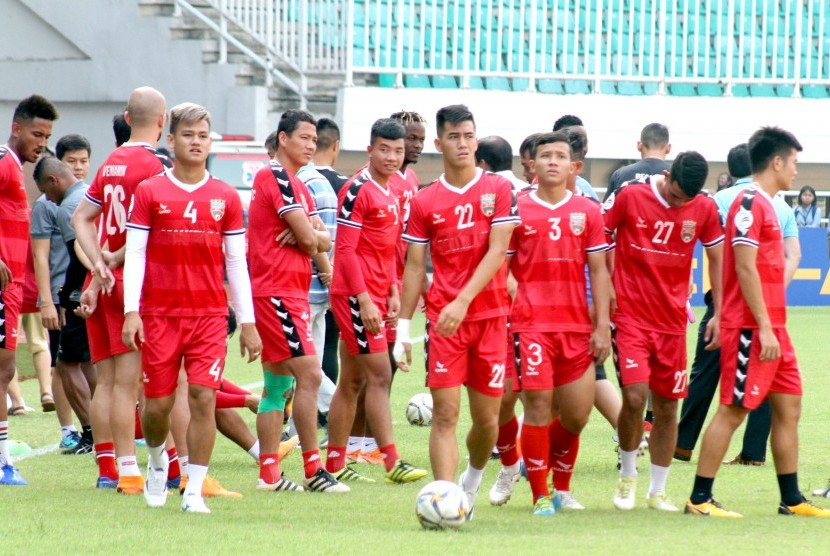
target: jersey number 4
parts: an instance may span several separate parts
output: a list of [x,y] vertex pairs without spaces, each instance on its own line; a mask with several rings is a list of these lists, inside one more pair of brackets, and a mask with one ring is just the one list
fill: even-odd
[[184,211],[183,216],[186,218],[190,218],[191,222],[195,224],[197,219],[197,209],[193,207],[195,206],[192,200],[188,202],[188,203]]

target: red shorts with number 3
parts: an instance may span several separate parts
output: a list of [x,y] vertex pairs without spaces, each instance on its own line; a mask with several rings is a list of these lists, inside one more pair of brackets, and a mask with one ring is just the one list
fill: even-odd
[[517,362],[518,381],[522,390],[541,391],[564,385],[579,379],[592,367],[593,359],[590,353],[590,333],[580,332],[532,332],[528,331],[515,334],[519,343],[520,357]]
[[144,375],[145,396],[149,398],[159,398],[169,396],[175,392],[179,373],[183,362],[189,384],[196,384],[216,389],[220,388],[226,355],[227,316],[181,317],[165,317],[149,315],[142,317],[145,340],[142,346],[142,364]]
[[686,366],[686,336],[666,334],[630,326],[617,326],[612,331],[612,342],[614,362],[618,379],[621,386],[644,383],[648,384],[651,391],[666,399],[681,399],[687,397],[688,385]]
[[487,319],[462,322],[455,334],[448,337],[442,337],[432,331],[428,321],[425,336],[425,354],[427,373],[426,385],[430,388],[450,388],[465,385],[476,391],[489,396],[498,397],[503,395],[506,368],[506,350],[505,333],[507,320],[505,316]]

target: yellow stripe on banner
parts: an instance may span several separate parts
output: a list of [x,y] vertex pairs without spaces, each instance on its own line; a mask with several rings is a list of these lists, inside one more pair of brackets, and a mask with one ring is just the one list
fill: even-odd
[[821,268],[800,268],[795,271],[793,279],[798,280],[821,280]]
[[820,291],[820,295],[830,295],[830,272],[828,272],[822,287]]

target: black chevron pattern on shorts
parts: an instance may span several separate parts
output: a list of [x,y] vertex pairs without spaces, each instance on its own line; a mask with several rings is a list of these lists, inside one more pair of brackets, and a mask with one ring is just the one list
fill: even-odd
[[281,323],[282,329],[290,349],[291,357],[300,357],[306,355],[305,350],[290,312],[286,309],[282,299],[277,297],[272,297],[271,301],[274,306],[277,316]]
[[516,372],[516,379],[519,386],[521,389],[522,379],[522,366],[520,346],[520,342],[519,333],[512,334],[513,352],[514,361]]
[[6,317],[5,305],[6,303],[2,291],[0,291],[0,349],[6,349],[6,339],[8,334],[9,326]]
[[742,407],[744,406],[745,397],[746,381],[749,364],[750,354],[752,343],[753,330],[749,329],[742,329],[739,338],[735,381],[732,396],[732,405]]
[[430,327],[430,322],[428,319],[425,326],[424,341],[424,354],[425,376],[425,386],[428,387],[429,365],[429,349]]
[[368,342],[368,338],[366,333],[365,326],[360,316],[360,307],[356,296],[348,296],[353,329],[356,337],[360,354],[369,354],[370,352]]

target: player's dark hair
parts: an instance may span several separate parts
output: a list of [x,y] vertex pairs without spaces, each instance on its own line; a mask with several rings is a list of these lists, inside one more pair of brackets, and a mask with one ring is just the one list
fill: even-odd
[[324,117],[317,120],[316,129],[318,138],[317,141],[317,149],[321,151],[329,150],[336,142],[340,140],[340,130],[336,122],[329,118]]
[[531,158],[535,159],[538,148],[544,145],[553,143],[562,142],[568,145],[570,149],[570,154],[573,158],[573,150],[566,134],[558,130],[557,132],[541,133],[534,143],[531,152]]
[[[278,133],[275,131],[268,135],[264,143],[266,149],[270,148],[273,152],[278,150]],[[319,146],[319,139],[318,144]]]
[[651,149],[662,148],[669,144],[669,130],[665,125],[658,123],[652,123],[645,126],[641,132],[640,141],[646,148]]
[[477,149],[475,153],[475,159],[477,163],[483,160],[489,165],[493,172],[498,172],[512,169],[513,154],[511,145],[503,138],[499,136],[489,136],[479,140]]
[[423,116],[416,112],[412,111],[401,111],[393,114],[389,117],[400,122],[405,127],[412,124],[426,124],[426,120]]
[[567,127],[561,130],[561,133],[565,135],[571,148],[571,158],[575,161],[584,161],[587,150],[587,135],[585,131],[580,125],[576,127]]
[[384,139],[393,140],[403,139],[405,135],[405,130],[402,124],[397,121],[390,118],[383,118],[375,121],[371,128],[370,137],[370,144],[374,144],[376,140],[380,138]]
[[91,155],[91,147],[89,141],[84,137],[78,134],[69,134],[60,138],[56,144],[55,150],[58,159],[62,160],[65,154],[72,151],[86,150],[88,155]]
[[36,184],[40,186],[45,184],[49,176],[53,175],[68,174],[71,176],[71,169],[67,165],[56,158],[50,157],[42,157],[36,162],[33,172],[33,178]]
[[729,175],[736,179],[743,178],[749,176],[752,172],[747,143],[742,143],[730,149],[727,158],[727,164]]
[[281,117],[278,124],[277,133],[285,132],[289,137],[295,131],[301,122],[307,122],[316,127],[317,122],[308,111],[291,109],[284,112]]
[[679,154],[671,166],[669,179],[678,183],[680,188],[688,198],[694,198],[702,189],[708,175],[708,164],[704,157],[699,153],[695,151],[687,151]]
[[535,141],[544,133],[533,133],[525,138],[522,142],[519,149],[519,155],[521,156],[527,154],[532,157],[534,153],[534,147]]
[[752,173],[759,173],[767,169],[772,160],[777,156],[785,157],[789,156],[792,150],[799,152],[803,151],[802,146],[792,133],[777,127],[762,127],[751,136],[748,142],[748,147]]
[[13,116],[13,121],[17,122],[30,121],[36,118],[52,121],[59,119],[59,114],[54,104],[43,96],[39,95],[32,95],[20,101],[15,110]]
[[552,131],[556,132],[568,127],[575,126],[584,126],[583,121],[579,117],[575,115],[567,114],[557,119],[553,126]]
[[817,197],[815,189],[812,186],[806,185],[800,189],[799,194],[797,200],[797,205],[802,205],[802,197],[805,192],[810,192],[813,196],[813,200],[810,206],[816,206],[817,202]]
[[445,124],[458,125],[469,120],[475,127],[475,121],[473,115],[465,105],[459,104],[446,106],[439,109],[436,115],[436,124],[438,135],[441,136],[444,130]]
[[112,122],[113,131],[117,147],[129,141],[131,133],[131,125],[127,122],[123,111],[114,115]]

